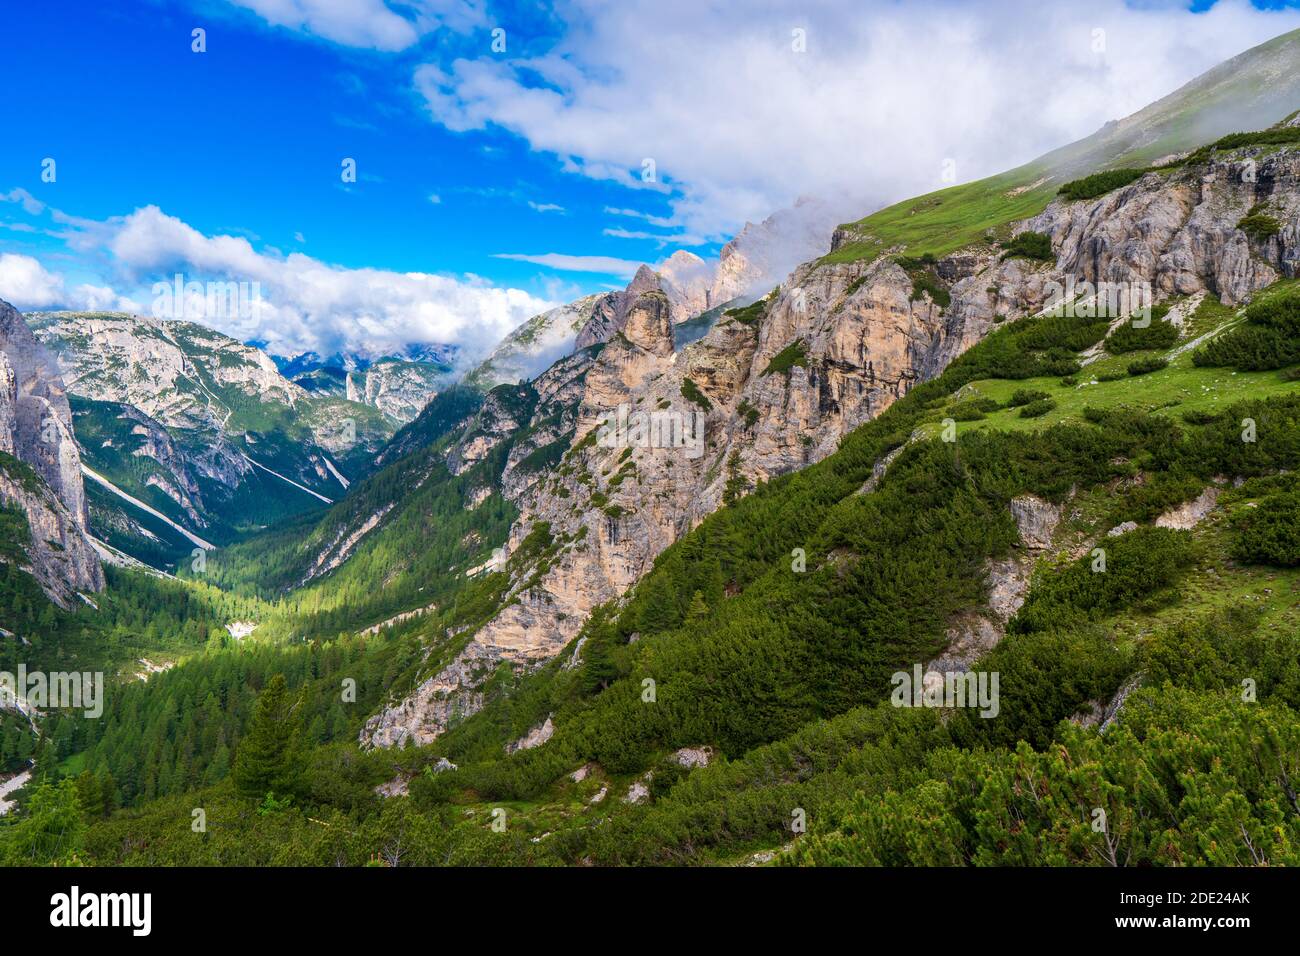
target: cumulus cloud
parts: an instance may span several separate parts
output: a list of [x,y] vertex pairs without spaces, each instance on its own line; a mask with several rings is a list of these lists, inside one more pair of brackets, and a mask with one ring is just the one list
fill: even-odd
[[35,258],[23,255],[5,253],[0,255],[0,298],[19,308],[42,308],[63,302],[65,294],[62,278],[45,270]]
[[68,289],[63,276],[46,270],[35,257],[12,253],[0,254],[0,298],[22,310],[58,308],[71,308],[85,310],[98,310],[120,308],[131,302],[111,288],[84,283]]
[[[125,216],[99,221],[59,215],[69,228],[63,236],[72,249],[102,261],[111,276],[111,285],[82,284],[68,291],[62,277],[48,271],[33,257],[6,254],[0,262],[0,293],[25,308],[117,309],[199,321],[243,341],[260,340],[275,354],[354,352],[374,355],[398,351],[411,344],[455,344],[468,358],[484,354],[515,326],[557,303],[523,290],[499,287],[479,277],[339,267],[295,251],[287,255],[259,250],[245,236],[207,235],[151,204]],[[192,296],[173,296],[176,275],[185,283],[211,284],[220,289],[233,282],[240,291],[236,307],[218,297],[221,308],[197,308]]]
[[531,316],[555,305],[522,290],[497,287],[482,279],[413,272],[401,273],[372,268],[350,269],[331,265],[297,252],[281,257],[257,251],[245,238],[207,235],[150,205],[117,222],[107,246],[119,268],[128,275],[170,278],[171,270],[186,270],[186,278],[208,276],[259,284],[260,302],[250,315],[207,316],[208,323],[242,340],[261,339],[276,353],[395,350],[412,343],[454,343],[473,356],[487,351],[507,332]]
[[[689,0],[560,0],[555,11],[568,27],[549,51],[527,57],[462,59],[419,67],[414,79],[434,120],[453,131],[503,128],[557,159],[565,170],[634,187],[668,190],[674,227],[718,239],[809,192],[863,207],[942,187],[946,160],[952,160],[960,182],[1021,163],[1139,109],[1231,55],[1300,24],[1300,10],[1261,11],[1240,0],[1225,0],[1200,16],[1172,4],[1126,4],[1120,0],[1064,5],[1025,0],[994,0],[980,5],[849,0],[803,5],[771,1],[748,4],[742,17],[732,7]],[[654,159],[656,179],[646,184],[640,174],[644,160]],[[845,208],[845,219],[868,209]]]

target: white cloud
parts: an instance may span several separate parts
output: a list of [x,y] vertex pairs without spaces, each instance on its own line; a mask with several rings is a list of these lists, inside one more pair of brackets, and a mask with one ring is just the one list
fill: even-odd
[[643,263],[639,260],[627,260],[614,257],[573,255],[554,253],[539,254],[497,253],[495,258],[526,262],[563,271],[606,274],[627,278],[631,278]]
[[435,205],[443,203],[440,195],[436,193],[431,193],[427,198],[430,203]]
[[529,207],[538,212],[544,213],[547,212],[556,212],[563,213],[566,211],[564,206],[552,203],[539,203],[528,199],[527,203]]
[[0,253],[0,298],[22,310],[57,308],[70,308],[85,310],[119,309],[130,303],[110,288],[86,283],[81,284],[68,291],[64,276],[46,270],[36,258],[22,254]]
[[705,244],[707,240],[703,237],[686,233],[668,234],[660,234],[637,230],[629,230],[621,228],[606,228],[602,230],[602,234],[611,237],[638,240],[648,240],[657,242],[661,244],[671,244],[688,246]]
[[[1066,5],[1014,0],[976,4],[843,0],[802,6],[778,2],[748,4],[742,18],[731,7],[688,0],[560,0],[556,12],[569,26],[555,46],[541,55],[513,59],[485,57],[421,66],[414,77],[434,119],[454,132],[499,127],[524,138],[534,150],[554,154],[566,170],[639,188],[670,189],[673,217],[662,224],[718,239],[807,193],[846,200],[845,219],[881,201],[941,188],[944,159],[953,159],[961,182],[999,171],[1092,132],[1108,120],[1132,113],[1231,55],[1300,24],[1300,10],[1260,11],[1241,0],[1225,0],[1200,16],[1172,4],[1129,4],[1116,0]],[[656,162],[656,182],[641,183],[640,170],[646,157]],[[794,29],[806,30],[806,53],[792,50]],[[1106,30],[1106,52],[1093,52],[1095,29]]]
[[642,219],[652,225],[663,228],[670,227],[675,223],[672,217],[658,217],[632,208],[621,208],[606,206],[603,211],[607,214]]
[[[47,271],[32,257],[6,255],[0,275],[0,296],[6,291],[25,307],[115,308],[131,311],[153,312],[155,282],[172,283],[177,273],[184,281],[249,283],[250,299],[256,282],[256,300],[252,307],[227,314],[189,316],[241,340],[261,340],[277,354],[393,351],[410,344],[456,344],[470,357],[485,353],[515,326],[557,303],[523,290],[497,287],[482,278],[335,266],[295,251],[286,255],[257,250],[246,237],[207,235],[151,204],[126,216],[97,221],[60,216],[70,227],[65,237],[71,249],[104,262],[120,292],[106,285],[82,284],[69,294],[61,277]],[[164,317],[170,317],[170,301],[162,302]]]
[[36,198],[29,192],[22,188],[15,188],[6,193],[0,193],[0,200],[21,204],[25,212],[31,215],[38,215],[44,211],[46,205]]
[[445,26],[455,30],[466,30],[483,23],[483,0],[408,0],[390,5],[383,0],[229,0],[233,5],[253,11],[271,25],[289,28],[343,45],[392,52],[410,47],[423,35]]
[[10,253],[0,254],[0,298],[20,309],[41,308],[63,303],[65,295],[62,278],[45,270],[37,260],[28,256]]

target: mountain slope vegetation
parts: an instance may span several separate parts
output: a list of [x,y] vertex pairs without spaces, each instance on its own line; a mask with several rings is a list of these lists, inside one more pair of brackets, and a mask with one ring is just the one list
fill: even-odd
[[[38,749],[6,722],[0,768],[35,758],[25,811],[0,825],[0,861],[113,865],[672,865],[1288,865],[1300,863],[1300,524],[1300,396],[1297,149],[1287,126],[1234,135],[1231,104],[1266,127],[1291,108],[1299,32],[1244,55],[1130,119],[1017,171],[889,208],[837,232],[832,250],[761,300],[711,317],[705,337],[678,351],[664,289],[640,272],[616,309],[575,330],[579,347],[532,380],[444,391],[393,439],[338,502],[218,551],[178,581],[117,568],[105,597],[122,685],[102,722],[63,712],[46,717]],[[595,412],[621,402],[667,412],[679,394],[705,418],[687,509],[668,505],[677,471],[655,473],[650,452],[602,445]],[[1154,287],[1153,321],[1098,312],[1086,294],[1053,311],[1046,287],[1076,272],[1080,280],[1141,279]],[[88,609],[59,612],[23,594],[23,628],[53,628],[42,655],[91,654],[102,634]],[[607,586],[620,539],[660,535],[624,591]],[[163,650],[177,665],[136,683],[123,656]],[[545,654],[532,653],[527,621],[555,623]],[[901,324],[909,331],[897,365],[879,328]],[[603,597],[570,619],[578,586]],[[1241,225],[1253,215],[1276,218],[1276,233]],[[207,832],[189,828],[193,807],[205,809]],[[73,822],[46,839],[51,819]]]

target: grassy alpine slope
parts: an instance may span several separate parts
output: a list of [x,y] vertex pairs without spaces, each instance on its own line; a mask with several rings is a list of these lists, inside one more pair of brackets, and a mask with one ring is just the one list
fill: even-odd
[[1290,32],[1235,57],[1126,119],[1110,123],[1091,136],[1007,172],[900,202],[842,227],[845,242],[825,257],[825,261],[852,261],[874,257],[884,252],[941,256],[961,248],[1007,238],[1009,224],[1041,212],[1067,182],[1106,170],[1144,168],[1163,163],[1241,130],[1264,129],[1293,111],[1300,100],[1300,79],[1293,66],[1300,54],[1300,31]]

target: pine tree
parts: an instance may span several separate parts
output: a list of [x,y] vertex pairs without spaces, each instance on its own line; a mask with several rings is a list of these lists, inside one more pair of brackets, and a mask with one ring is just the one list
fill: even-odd
[[88,770],[83,770],[76,779],[78,798],[82,811],[87,817],[92,818],[103,816],[105,812],[104,797],[102,782],[98,779]]
[[250,797],[263,797],[268,793],[292,794],[296,791],[299,768],[298,733],[298,701],[290,698],[284,676],[276,673],[258,699],[248,731],[238,745],[233,773],[234,782],[238,793]]
[[688,609],[686,618],[688,622],[696,622],[708,616],[709,612],[709,608],[706,602],[703,594],[700,590],[696,590],[693,595],[691,603]]

